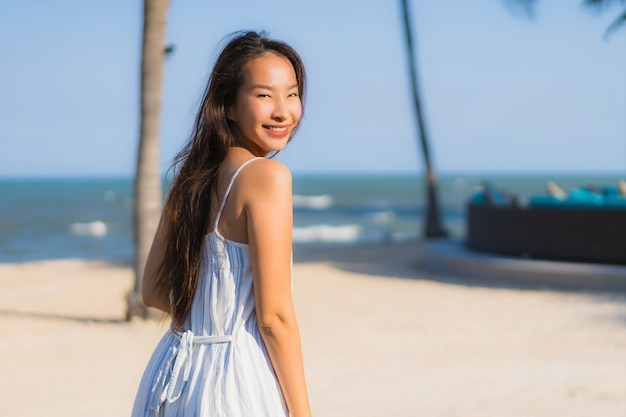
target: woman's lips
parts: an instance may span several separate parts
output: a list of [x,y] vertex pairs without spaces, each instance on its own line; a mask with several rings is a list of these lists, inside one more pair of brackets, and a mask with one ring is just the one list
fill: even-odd
[[265,132],[271,136],[278,138],[283,138],[289,134],[289,126],[285,125],[286,126],[267,125],[263,125],[263,130],[264,128]]

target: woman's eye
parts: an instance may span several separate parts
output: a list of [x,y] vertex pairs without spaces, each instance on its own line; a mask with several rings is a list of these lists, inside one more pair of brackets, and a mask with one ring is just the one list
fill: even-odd
[[262,98],[269,97],[269,95],[267,94],[259,94],[256,96]]
[[297,93],[293,93],[288,96],[289,97],[297,97],[300,95]]

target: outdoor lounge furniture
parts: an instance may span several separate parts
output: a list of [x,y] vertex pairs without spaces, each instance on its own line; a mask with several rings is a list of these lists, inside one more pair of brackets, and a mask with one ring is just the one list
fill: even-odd
[[626,264],[626,195],[604,195],[580,189],[574,189],[566,196],[539,195],[530,198],[527,205],[521,206],[514,197],[505,198],[500,191],[486,184],[482,193],[475,194],[468,203],[466,245],[473,250],[542,259],[615,264]]

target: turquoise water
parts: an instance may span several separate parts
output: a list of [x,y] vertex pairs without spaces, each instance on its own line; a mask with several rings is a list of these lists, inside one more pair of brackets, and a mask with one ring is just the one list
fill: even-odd
[[[70,179],[52,178],[48,179],[0,179],[0,262],[21,262],[37,260],[67,258],[128,260],[132,258],[132,181],[127,178]],[[416,175],[294,175],[294,244],[299,246],[324,244],[347,245],[363,242],[375,242],[391,240],[416,239],[421,236],[424,207],[423,179]],[[554,181],[564,188],[592,185],[615,185],[619,179],[618,175],[444,175],[439,178],[438,186],[443,224],[453,236],[462,237],[464,233],[465,204],[470,195],[485,180],[516,194],[522,202],[529,196],[543,191],[548,180]]]

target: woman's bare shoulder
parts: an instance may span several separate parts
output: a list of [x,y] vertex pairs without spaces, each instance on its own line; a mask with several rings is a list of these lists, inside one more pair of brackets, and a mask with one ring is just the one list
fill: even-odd
[[291,173],[288,167],[279,161],[272,159],[265,158],[252,161],[241,172],[242,180],[253,183],[255,182],[276,181],[282,181],[287,180],[291,181]]
[[244,196],[250,199],[285,196],[291,197],[292,176],[290,171],[287,166],[280,162],[272,159],[261,159],[252,162],[240,172],[241,190],[244,194]]

